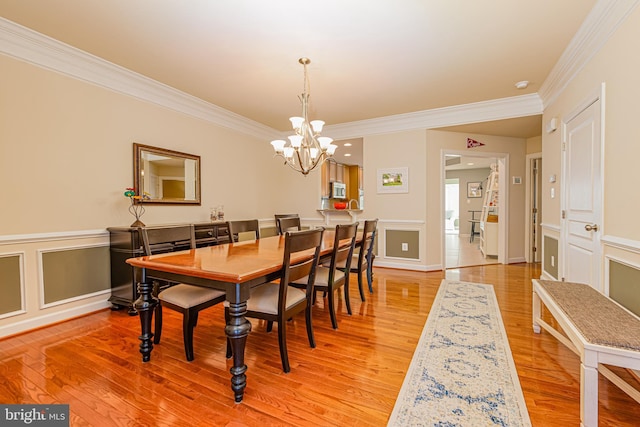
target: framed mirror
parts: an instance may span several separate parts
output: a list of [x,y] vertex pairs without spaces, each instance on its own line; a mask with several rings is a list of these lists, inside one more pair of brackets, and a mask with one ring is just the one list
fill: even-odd
[[200,165],[200,156],[193,155],[166,149],[134,143],[134,186],[139,195],[144,195],[142,203],[173,204],[201,204]]

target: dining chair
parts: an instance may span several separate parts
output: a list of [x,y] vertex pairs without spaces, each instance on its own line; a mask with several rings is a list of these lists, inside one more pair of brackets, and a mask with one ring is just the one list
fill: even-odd
[[[335,234],[333,248],[328,265],[319,265],[316,269],[315,273],[314,292],[313,297],[315,302],[316,291],[323,291],[326,296],[333,330],[338,328],[335,308],[335,291],[344,287],[344,297],[348,315],[352,314],[349,296],[349,273],[344,273],[350,269],[354,249],[355,245],[358,222],[351,224],[337,225],[335,229]],[[307,283],[306,279],[293,281],[292,286],[301,287]],[[345,271],[341,270],[337,268],[340,263],[344,263]]]
[[299,214],[275,214],[274,216],[276,224],[277,232],[278,236],[283,234],[283,232],[280,227],[279,224],[278,220],[282,218],[298,217],[299,219]]
[[[365,220],[362,237],[362,239],[358,245],[358,254],[353,254],[349,271],[357,274],[359,291],[362,301],[366,301],[363,288],[363,274],[366,275],[369,291],[371,293],[373,293],[372,281],[373,277],[372,267],[373,261],[373,250],[378,218],[371,220]],[[337,268],[343,271],[347,271],[346,266],[346,259],[337,263]]]
[[[197,323],[198,313],[202,310],[224,301],[226,297],[223,291],[193,285],[178,283],[162,283],[156,280],[154,284],[159,302],[156,307],[155,312],[154,343],[159,345],[161,337],[163,316],[162,312],[163,308],[169,308],[181,313],[183,317],[183,339],[186,359],[191,362],[194,358],[193,343],[193,330]],[[145,227],[141,229],[145,255],[151,255],[159,253],[169,252],[186,244],[193,250],[196,246],[193,224],[184,226],[158,227]]]
[[284,217],[277,219],[277,227],[279,231],[279,234],[283,234],[287,231],[301,231],[301,222],[299,217]]
[[[278,335],[279,347],[283,371],[287,374],[290,370],[286,340],[286,328],[287,322],[300,312],[305,311],[306,326],[309,343],[311,348],[316,348],[312,324],[312,304],[314,289],[314,280],[319,258],[324,228],[320,228],[297,232],[284,232],[284,246],[283,265],[279,280],[261,285],[252,289],[247,304],[247,310],[245,317],[267,320],[267,332],[271,332],[274,321],[278,326]],[[306,285],[301,289],[289,285],[292,281],[298,281]],[[227,357],[231,357],[231,348],[227,341]],[[229,319],[228,306],[225,302],[225,318]]]
[[[237,242],[247,240],[255,240],[260,238],[260,234],[259,223],[257,219],[253,220],[249,220],[229,221],[228,223],[229,237],[231,242]],[[253,235],[248,233],[253,232]]]

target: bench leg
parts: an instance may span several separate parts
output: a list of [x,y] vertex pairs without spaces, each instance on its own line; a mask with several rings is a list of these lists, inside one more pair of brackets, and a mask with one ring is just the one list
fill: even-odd
[[585,351],[581,365],[580,392],[581,402],[580,406],[581,426],[586,427],[598,427],[598,376],[597,361],[593,367],[587,365],[589,359],[595,359],[596,355],[591,352]]
[[532,309],[532,315],[533,331],[538,334],[541,332],[541,328],[537,321],[541,315],[541,302],[538,295],[534,290],[533,294]]

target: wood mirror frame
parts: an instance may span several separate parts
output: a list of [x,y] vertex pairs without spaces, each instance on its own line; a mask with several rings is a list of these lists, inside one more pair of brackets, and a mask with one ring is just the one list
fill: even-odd
[[133,147],[134,153],[134,185],[136,193],[143,196],[142,202],[148,204],[186,204],[201,205],[200,156],[193,155],[176,151],[134,143]]

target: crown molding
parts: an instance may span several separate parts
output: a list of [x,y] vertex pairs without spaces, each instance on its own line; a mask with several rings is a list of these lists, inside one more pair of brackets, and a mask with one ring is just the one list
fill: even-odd
[[426,129],[521,117],[542,114],[542,102],[537,94],[519,96],[459,105],[378,118],[326,126],[325,129],[336,139],[345,139],[359,137],[366,135],[379,134],[421,129]]
[[544,109],[553,104],[568,85],[599,50],[603,47],[610,37],[626,19],[638,4],[640,0],[599,0],[589,14],[541,86],[539,93]]
[[263,139],[272,139],[278,132],[271,128],[234,113],[119,66],[0,17],[0,52],[12,57],[55,72],[151,103],[210,122],[214,124]]
[[[538,93],[396,115],[326,126],[327,130],[337,139],[355,138],[367,135],[450,126],[542,114],[544,108],[552,104],[576,75],[601,48],[618,27],[635,8],[640,0],[599,0],[594,7],[542,85]],[[20,60],[120,93],[207,121],[219,126],[227,128],[265,140],[277,138],[283,133],[239,115],[87,53],[0,17],[0,52]]]

